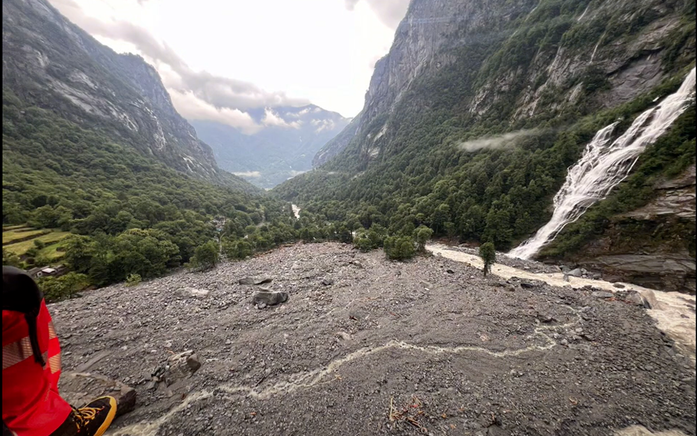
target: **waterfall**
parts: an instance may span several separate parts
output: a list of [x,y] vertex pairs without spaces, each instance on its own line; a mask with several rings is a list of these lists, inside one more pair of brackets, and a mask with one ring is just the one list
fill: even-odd
[[610,144],[610,140],[617,123],[616,122],[600,130],[586,147],[581,158],[569,171],[564,184],[553,200],[554,208],[553,216],[545,226],[539,229],[535,235],[508,253],[508,256],[526,259],[532,258],[544,245],[553,240],[560,231],[569,223],[576,221],[590,206],[606,197],[614,187],[627,177],[639,157],[646,147],[656,141],[687,108],[695,95],[695,69],[693,68],[677,92],[667,97],[657,106],[640,114],[624,134]]

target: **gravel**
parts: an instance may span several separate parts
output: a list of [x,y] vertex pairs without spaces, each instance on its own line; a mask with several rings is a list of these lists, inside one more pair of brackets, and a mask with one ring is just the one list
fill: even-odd
[[[360,253],[345,245],[329,243],[288,246],[240,263],[225,263],[206,273],[181,272],[133,287],[113,286],[87,293],[82,298],[49,305],[64,351],[64,368],[70,371],[89,363],[87,370],[134,386],[139,397],[134,411],[116,419],[108,435],[376,435],[455,434],[488,435],[607,435],[613,430],[639,424],[654,431],[677,429],[695,435],[695,371],[690,360],[681,354],[639,305],[593,297],[592,291],[553,287],[539,281],[524,289],[442,257],[423,257],[404,263],[386,261],[382,252]],[[167,364],[168,357],[191,349],[202,365],[195,373],[170,386],[152,380],[152,374]],[[289,293],[290,299],[285,303],[257,311],[250,302],[258,286],[238,284],[245,277],[273,277],[268,288]]]

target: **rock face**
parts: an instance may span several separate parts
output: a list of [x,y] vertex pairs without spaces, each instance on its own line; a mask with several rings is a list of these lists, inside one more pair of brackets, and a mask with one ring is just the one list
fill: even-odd
[[[313,162],[313,166],[321,166],[340,154],[346,147],[368,160],[377,159],[390,145],[398,130],[391,121],[408,112],[436,108],[436,102],[414,97],[423,91],[432,92],[426,84],[431,78],[443,78],[439,86],[462,85],[468,88],[462,101],[455,102],[459,111],[480,118],[502,114],[497,106],[506,100],[511,121],[535,118],[542,110],[559,113],[578,103],[582,93],[598,90],[594,98],[598,107],[613,107],[629,101],[658,85],[667,74],[663,59],[671,49],[675,58],[694,51],[694,40],[682,48],[673,44],[682,27],[679,9],[658,0],[644,1],[640,8],[631,0],[610,0],[584,5],[566,5],[563,10],[545,10],[545,5],[533,0],[506,1],[502,0],[452,1],[414,0],[397,30],[389,54],[377,62],[366,96],[363,110],[345,130],[318,152]],[[553,31],[548,33],[550,46],[520,48],[527,53],[536,53],[515,69],[501,68],[498,50],[503,46],[519,43],[524,36],[543,21],[556,20]],[[619,29],[631,28],[631,37],[625,37]]]
[[3,2],[3,84],[23,100],[58,113],[67,119],[89,128],[99,127],[106,135],[122,143],[128,143],[146,155],[152,155],[174,169],[213,181],[231,180],[231,176],[218,170],[211,148],[197,138],[195,130],[176,111],[156,71],[139,56],[118,54],[101,44],[81,29],[70,22],[44,0],[11,0]]
[[[649,204],[639,209],[613,218],[613,225],[602,235],[585,245],[577,255],[576,260],[591,269],[597,269],[602,271],[606,279],[628,281],[652,288],[664,290],[685,292],[694,294],[696,290],[696,265],[694,255],[684,248],[676,248],[670,244],[657,244],[652,241],[654,235],[678,225],[695,227],[695,165],[674,179],[657,183],[653,189],[657,196]],[[673,237],[683,242],[681,234],[677,233]]]

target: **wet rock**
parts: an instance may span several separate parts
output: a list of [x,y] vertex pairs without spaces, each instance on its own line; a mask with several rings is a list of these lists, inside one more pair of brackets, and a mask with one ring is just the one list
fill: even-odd
[[625,287],[626,286],[620,283],[615,283],[614,282],[613,287],[620,289],[624,289]]
[[593,291],[591,295],[592,297],[600,299],[604,299],[613,298],[614,296],[613,292],[607,291]]
[[194,374],[201,366],[201,364],[197,356],[193,350],[188,350],[169,357],[166,365],[162,374],[162,380],[168,386],[187,378]]
[[120,416],[131,411],[135,408],[136,400],[136,391],[125,384],[107,377],[91,373],[69,372],[62,372],[59,384],[59,391],[62,397],[69,403],[75,407],[80,407],[84,405],[98,397],[107,395],[115,398],[117,402],[117,411],[116,416]]
[[636,292],[629,292],[623,297],[623,301],[624,301],[631,304],[644,307],[644,300],[640,294]]
[[578,277],[582,277],[584,274],[584,270],[580,268],[577,268],[572,270],[567,273],[569,276]]
[[253,297],[252,301],[255,306],[260,309],[264,308],[268,306],[272,306],[287,302],[289,298],[288,293],[284,292],[276,292],[264,289],[257,292]]

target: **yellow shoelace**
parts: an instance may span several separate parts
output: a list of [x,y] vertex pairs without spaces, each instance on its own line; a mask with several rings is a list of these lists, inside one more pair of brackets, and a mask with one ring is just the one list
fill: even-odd
[[101,411],[104,408],[84,407],[79,409],[74,409],[75,413],[75,419],[78,426],[83,426],[87,425],[90,421],[95,420],[97,412]]

